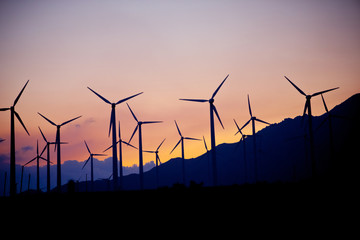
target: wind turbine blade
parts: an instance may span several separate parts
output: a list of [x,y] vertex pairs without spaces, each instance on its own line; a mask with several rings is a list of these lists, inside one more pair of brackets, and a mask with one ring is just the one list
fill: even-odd
[[158,155],[157,153],[156,157],[160,164],[161,165],[162,164],[159,156]]
[[108,156],[105,154],[91,154],[94,156]]
[[290,81],[285,75],[284,77],[299,91],[302,95],[306,96],[306,94],[292,82],[291,83],[291,79]]
[[131,137],[128,142],[129,143],[130,143],[133,137],[138,129],[138,125],[137,125],[132,135],[131,136]]
[[29,79],[24,86],[19,94],[15,100],[13,105],[14,107],[17,103],[24,90],[27,85],[29,81]]
[[144,150],[143,152],[150,153],[155,153],[155,151],[148,151]]
[[308,105],[310,100],[306,100],[306,102],[304,108],[303,116],[305,116],[306,112],[308,108]]
[[107,99],[103,97],[99,94],[95,92],[95,91],[88,87],[86,87],[90,90],[100,98],[104,101],[109,104],[111,104],[111,102],[107,100]]
[[181,138],[175,146],[170,153],[171,154],[176,148],[180,143],[181,142]]
[[89,157],[86,161],[82,168],[83,170],[84,168],[90,159],[91,157],[89,155]]
[[233,119],[236,126],[238,130],[235,134],[236,135],[239,133],[241,133],[242,136],[242,133],[235,119]]
[[19,115],[16,111],[14,111],[15,115],[25,130],[29,136],[30,136],[30,135],[24,124]]
[[128,104],[126,103],[134,119],[138,122],[139,122],[132,110]]
[[249,120],[242,126],[240,130],[242,130],[244,128],[250,123],[251,119]]
[[121,136],[120,125],[120,121],[119,119],[118,126],[118,134],[119,140],[121,140]]
[[44,116],[40,113],[39,112],[37,113],[41,116],[51,124],[55,126],[58,126],[56,124]]
[[177,124],[176,120],[174,120],[176,126],[179,134],[182,138],[182,135],[180,130]]
[[160,144],[156,150],[157,152],[159,150],[163,143],[166,139],[166,137]]
[[207,145],[205,139],[203,135],[203,139],[206,151],[208,151]]
[[188,137],[184,137],[184,139],[190,140],[194,140],[201,141],[201,139],[194,138]]
[[144,124],[150,124],[157,123],[161,123],[164,121],[145,121],[141,123]]
[[60,129],[58,127],[57,129],[55,142],[55,146],[54,151],[56,150],[58,143],[59,145],[60,140],[59,133]]
[[22,166],[25,166],[30,163],[37,159],[37,157],[34,157],[33,159],[29,161],[25,164]]
[[38,127],[45,142],[48,143],[48,142],[42,131],[40,127]]
[[215,91],[212,96],[211,98],[213,99],[223,84],[226,80],[228,78],[229,74],[228,74],[219,86]]
[[39,157],[39,158],[47,162],[48,162],[48,160],[40,156]]
[[303,126],[304,119],[306,114],[307,108],[308,110],[308,105],[310,100],[307,99],[305,105],[303,114],[301,120],[301,126]]
[[85,140],[84,141],[84,142],[89,153],[90,154],[92,154]]
[[336,88],[329,89],[324,91],[318,92],[311,95],[313,97],[318,95],[323,94],[327,92],[335,90],[339,88],[340,87],[336,87]]
[[111,130],[114,123],[113,121],[114,119],[115,111],[112,110],[111,112],[110,121],[109,128],[108,137],[110,137]]
[[258,118],[254,119],[259,122],[261,122],[265,124],[271,125],[271,124],[267,122],[260,119],[256,119]]
[[178,99],[181,100],[186,101],[201,102],[208,102],[208,100],[204,99]]
[[0,111],[5,111],[10,110],[10,108],[0,108]]
[[325,109],[327,113],[329,112],[324,99],[322,93],[321,96]]
[[41,153],[40,155],[41,157],[47,148],[48,147],[50,146],[47,144],[46,144]]
[[104,150],[103,152],[105,152],[111,148],[112,148],[112,144],[111,146]]
[[213,105],[213,109],[222,127],[224,130],[224,127],[218,113],[216,108],[215,105]]
[[324,119],[317,127],[314,131],[315,132],[317,132],[321,127],[328,119],[329,115],[324,118]]
[[77,117],[72,119],[65,122],[60,125],[61,126],[65,125],[83,116],[79,116]]
[[127,142],[123,141],[122,142],[127,145],[136,149],[138,149],[138,148],[134,146]]
[[250,104],[249,95],[247,95],[248,97],[248,104],[250,116],[252,117],[251,105]]
[[129,97],[126,98],[118,101],[116,104],[116,105],[126,101],[143,93],[144,92],[139,92],[141,93],[138,93]]

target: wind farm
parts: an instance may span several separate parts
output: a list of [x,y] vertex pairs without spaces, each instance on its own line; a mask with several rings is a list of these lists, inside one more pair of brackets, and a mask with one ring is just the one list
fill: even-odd
[[[250,98],[247,94],[247,109],[251,118],[240,128],[235,119],[233,119],[236,129],[235,135],[241,134],[240,141],[234,143],[234,149],[224,151],[225,146],[218,145],[213,149],[222,149],[217,153],[217,157],[221,159],[220,168],[222,172],[218,182],[214,182],[214,169],[213,159],[208,157],[214,155],[207,147],[204,135],[203,140],[207,156],[206,160],[200,155],[199,160],[189,159],[185,161],[185,140],[194,140],[201,141],[201,139],[190,137],[184,137],[176,120],[174,122],[180,140],[175,145],[170,152],[171,155],[180,144],[181,146],[181,153],[180,164],[175,164],[175,159],[171,159],[163,165],[160,161],[159,150],[165,141],[164,138],[156,149],[151,151],[143,149],[142,125],[147,124],[163,123],[163,121],[140,121],[127,103],[127,107],[132,117],[136,122],[136,126],[128,142],[124,141],[121,137],[120,122],[118,128],[118,134],[119,140],[114,143],[119,144],[120,178],[116,184],[122,187],[112,191],[120,191],[132,189],[137,190],[152,189],[156,189],[178,183],[187,186],[192,186],[196,182],[201,182],[207,186],[211,187],[222,186],[232,184],[226,179],[231,175],[233,179],[233,183],[240,184],[249,183],[249,175],[254,177],[253,185],[258,183],[260,174],[262,182],[264,178],[264,173],[258,172],[258,166],[262,165],[261,169],[264,169],[264,163],[259,161],[260,148],[262,152],[263,144],[259,147],[259,142],[255,139],[258,134],[255,128],[255,122],[259,122],[269,126],[261,130],[266,132],[266,128],[274,128],[275,124],[271,124],[254,116],[250,102]],[[302,95],[306,96],[306,102],[303,116],[297,119],[299,123],[297,133],[301,133],[304,129],[306,136],[312,136],[313,140],[309,139],[311,144],[305,146],[305,151],[313,154],[313,158],[310,158],[311,166],[311,175],[306,174],[307,157],[297,160],[293,160],[293,174],[297,174],[295,179],[312,179],[314,182],[318,177],[313,171],[320,171],[323,177],[324,163],[314,158],[316,157],[323,159],[319,155],[315,155],[316,149],[316,145],[312,129],[313,119],[309,120],[305,128],[303,122],[306,111],[308,114],[308,119],[312,118],[316,119],[316,132],[327,121],[331,121],[329,118],[333,118],[337,117],[343,121],[346,119],[351,122],[357,117],[351,116],[347,113],[338,114],[328,110],[323,94],[339,88],[333,88],[315,93],[311,95],[307,95],[287,78],[286,78]],[[46,192],[56,191],[61,192],[63,188],[61,181],[60,144],[68,144],[60,140],[60,127],[70,123],[80,118],[80,116],[71,119],[60,124],[56,124],[52,121],[40,113],[37,113],[44,119],[52,125],[57,127],[55,142],[49,142],[39,126],[39,131],[46,144],[42,152],[39,153],[38,140],[36,148],[36,156],[22,166],[21,173],[20,192],[22,192],[24,167],[36,160],[36,192],[41,192],[40,187],[40,159],[46,161]],[[123,175],[122,144],[129,146],[139,151],[139,155],[138,176],[139,176],[138,187],[134,187],[134,183],[129,183],[129,177]],[[93,153],[90,149],[86,141],[84,141],[85,146],[89,156],[83,163],[81,170],[90,162],[90,186],[91,192],[99,191],[99,183],[96,188],[94,182],[95,182],[94,171],[96,171],[98,164],[94,165],[94,157],[103,156],[107,156],[105,154]],[[50,189],[50,144],[54,144],[57,151],[57,165],[56,163],[57,183],[56,188]],[[311,97],[319,95],[322,97],[322,104],[325,110],[324,117],[319,121],[319,117],[312,116],[310,101]],[[328,153],[330,161],[324,165],[333,167],[335,157],[338,153],[335,151],[333,135],[334,128],[331,122],[329,123],[329,149]],[[180,99],[182,100],[196,102],[210,102],[211,116],[214,112],[223,128],[222,123],[215,107],[213,104],[214,98],[224,83],[228,79],[229,74],[217,88],[213,94],[210,100],[200,99]],[[144,163],[143,152],[151,153],[155,153],[154,168],[147,170],[148,174],[144,173]],[[130,143],[138,130],[139,143],[137,148]],[[243,134],[244,128],[252,122],[252,135]],[[282,157],[266,156],[267,164],[271,164],[271,161],[278,160]],[[224,162],[230,161],[229,166],[225,167],[227,169],[229,176],[224,176]],[[111,113],[110,130],[113,124],[115,113]],[[245,144],[245,140],[251,138],[254,145]],[[140,94],[140,93],[119,101],[120,103]],[[294,138],[295,134],[289,137],[287,133],[283,133],[279,135],[285,135],[289,138]],[[272,144],[266,141],[265,150]],[[47,149],[47,156],[46,160],[42,155]],[[304,165],[296,167],[294,162]],[[114,146],[112,145],[103,151],[105,152]],[[209,173],[212,169],[212,175],[209,179]],[[98,177],[101,179],[110,179],[107,177]],[[194,175],[194,171],[197,172],[198,176]],[[318,170],[313,170],[315,165]],[[149,174],[154,176],[149,179]],[[239,144],[244,147],[238,148]],[[232,164],[231,169],[227,168]],[[300,173],[301,168],[305,169]],[[262,134],[262,138],[267,136]],[[190,146],[193,141],[189,141]],[[107,174],[111,172],[109,168]],[[179,176],[179,178],[174,178],[174,176]],[[82,189],[81,186],[76,189]],[[290,131],[294,132],[295,128]],[[193,163],[195,160],[198,164]],[[270,168],[276,167],[275,165]],[[230,160],[236,158],[236,160]]]
[[[303,188],[306,197],[306,188],[317,190],[335,188],[334,192],[354,183],[359,129],[359,69],[357,65],[360,61],[359,41],[360,37],[359,5],[351,1],[307,2],[245,1],[146,2],[118,1],[85,4],[81,1],[54,3],[43,2],[18,4],[4,0],[0,8],[1,57],[0,86],[0,198],[6,201],[24,198],[45,199],[49,196],[60,199],[84,196],[80,201],[70,201],[74,206],[93,195],[113,200],[106,204],[120,211],[128,206],[121,201],[131,195],[141,200],[144,208],[156,209],[171,201],[166,194],[195,194],[182,202],[200,206],[204,205],[193,197],[198,193],[208,195],[208,199],[223,196],[222,191],[240,194],[234,201],[243,200],[252,194],[265,202],[276,193],[283,197],[292,189]],[[158,193],[162,195],[155,204],[150,204],[149,199]],[[290,203],[293,198],[283,198]]]

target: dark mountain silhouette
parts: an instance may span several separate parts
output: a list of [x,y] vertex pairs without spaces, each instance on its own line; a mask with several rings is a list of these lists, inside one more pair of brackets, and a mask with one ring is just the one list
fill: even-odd
[[[295,182],[306,181],[311,178],[311,165],[309,153],[309,142],[307,134],[307,121],[299,116],[293,119],[287,118],[279,123],[273,124],[256,133],[258,172],[258,182]],[[329,134],[329,129],[327,121],[318,128],[325,118],[326,114],[313,118],[314,138],[316,166],[320,181],[343,182],[353,182],[355,177],[356,147],[360,145],[360,141],[357,137],[360,133],[360,127],[358,123],[360,119],[360,94],[355,94],[341,104],[333,108],[330,112],[343,118],[334,119],[332,124],[334,143],[334,164],[330,165]],[[228,185],[250,183],[254,183],[253,139],[251,135],[246,140],[247,179],[245,181],[243,146],[243,142],[229,144],[225,143],[217,146],[218,185]],[[185,160],[187,185],[203,182],[203,186],[212,186],[212,174],[210,151],[196,158]],[[170,160],[159,166],[159,187],[169,187],[182,182],[182,168],[181,157]],[[131,174],[124,177],[123,190],[137,190],[140,186],[138,174]],[[156,168],[152,169],[144,173],[144,189],[156,189]],[[105,180],[97,180],[95,184],[95,191],[109,189],[109,183]],[[85,191],[85,183],[81,181],[78,185],[78,190]]]
[[[293,119],[287,118],[279,123],[273,124],[256,133],[258,170],[258,181],[271,183],[282,182],[307,182],[311,177],[311,165],[307,132],[307,120],[299,116]],[[332,114],[344,117],[332,119],[332,124],[334,147],[334,164],[330,164],[330,153],[329,126],[328,121],[321,124],[327,116],[327,113],[313,118],[314,138],[316,165],[320,180],[329,181],[333,184],[338,183],[354,183],[357,175],[355,165],[358,158],[357,148],[360,144],[360,127],[358,123],[360,119],[360,94],[356,94],[329,111]],[[248,136],[245,141],[246,145],[247,179],[245,176],[243,146],[244,142],[229,144],[225,143],[217,146],[218,185],[224,185],[254,183],[253,141],[252,136]],[[196,158],[185,160],[187,186],[198,186],[194,183],[212,186],[212,168],[210,151]],[[164,163],[159,166],[159,187],[181,187],[182,179],[182,158],[174,158]],[[64,182],[62,187],[65,193],[67,189],[67,182],[72,178],[75,182],[75,191],[90,191],[90,175],[88,175],[88,183],[85,182],[85,171],[80,171],[84,163],[72,160],[64,162],[63,167]],[[105,191],[112,190],[111,183],[108,179],[111,173],[112,159],[111,157],[102,161],[94,160],[94,170],[95,174],[94,191]],[[138,190],[140,186],[137,166],[124,168],[124,177],[123,190]],[[156,168],[150,168],[156,165],[152,162],[144,168],[144,189],[156,189]],[[36,172],[34,166],[25,169],[24,176],[23,191],[27,190],[27,180],[30,172],[32,177],[30,189],[34,189]],[[40,186],[44,192],[46,185],[46,167],[40,167],[41,182]],[[8,164],[1,164],[0,180],[3,180],[5,171],[10,168]],[[52,165],[50,169],[52,176],[56,176],[56,166]],[[51,177],[51,183],[52,189],[55,185],[56,177]],[[21,173],[21,166],[17,165],[17,171]],[[18,187],[20,180],[20,174],[17,178]],[[0,188],[1,194],[3,190],[2,183]],[[9,186],[7,182],[7,190]]]

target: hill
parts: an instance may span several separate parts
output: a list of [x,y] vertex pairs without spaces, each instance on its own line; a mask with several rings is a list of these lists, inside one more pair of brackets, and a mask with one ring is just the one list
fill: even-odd
[[[356,159],[358,158],[357,146],[359,146],[360,141],[357,137],[360,133],[360,127],[358,123],[360,119],[360,94],[356,94],[321,116],[313,117],[313,123],[316,167],[321,181],[344,182],[353,182],[356,175],[355,170]],[[287,118],[279,123],[273,124],[256,133],[258,168],[258,181],[271,183],[278,182],[294,182],[305,181],[311,178],[311,167],[309,151],[307,116],[299,116],[293,119]],[[221,144],[217,146],[217,154],[218,176],[219,185],[228,185],[250,183],[254,183],[254,156],[253,139],[251,135],[244,141],[231,144]],[[185,160],[187,186],[191,182],[210,186],[212,182],[211,177],[211,158],[209,152],[195,158]],[[174,158],[159,166],[159,187],[169,187],[182,181],[181,158]],[[139,189],[139,174],[131,174],[124,177],[123,190],[134,190]],[[144,181],[145,189],[156,189],[156,168],[152,169],[144,173]],[[330,140],[329,121],[323,121],[330,115],[339,116],[332,119],[332,131],[334,147],[334,154],[330,155]],[[104,180],[95,181],[95,190],[106,190],[110,189],[109,181]],[[85,191],[85,182],[77,184],[77,190]],[[330,163],[333,158],[333,164]]]

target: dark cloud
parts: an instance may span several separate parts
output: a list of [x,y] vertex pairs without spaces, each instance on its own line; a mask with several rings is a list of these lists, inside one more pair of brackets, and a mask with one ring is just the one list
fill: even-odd
[[25,152],[29,151],[34,150],[34,147],[33,147],[29,145],[30,146],[25,146],[21,148],[21,151],[25,153]]
[[95,119],[93,118],[88,118],[83,122],[86,124],[90,124],[95,122]]

